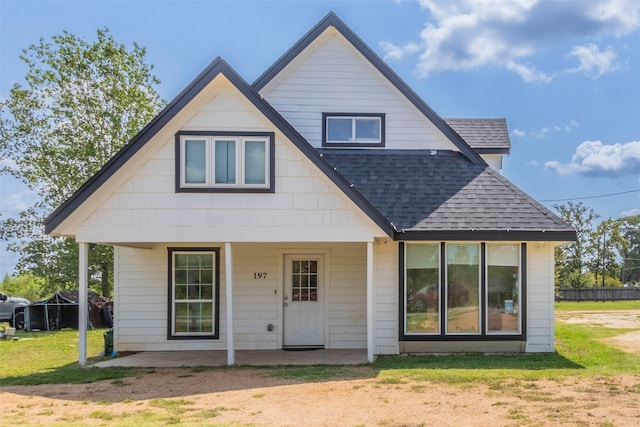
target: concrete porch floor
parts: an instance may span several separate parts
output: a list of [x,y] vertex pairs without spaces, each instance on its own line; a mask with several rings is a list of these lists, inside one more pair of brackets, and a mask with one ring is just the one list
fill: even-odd
[[[288,351],[282,350],[235,350],[235,366],[241,366],[318,365],[355,365],[367,363],[367,350],[332,350],[318,349],[314,350]],[[99,362],[90,366],[101,367],[171,368],[182,367],[194,367],[198,366],[211,367],[227,365],[227,351],[146,351]]]

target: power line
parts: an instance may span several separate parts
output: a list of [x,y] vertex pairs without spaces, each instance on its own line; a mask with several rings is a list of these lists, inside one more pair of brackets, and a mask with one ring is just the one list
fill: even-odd
[[612,193],[600,195],[581,197],[568,198],[560,199],[554,199],[538,200],[541,202],[552,202],[565,201],[582,200],[599,198],[608,197],[626,194],[637,192],[640,192],[640,189],[636,189],[634,190],[630,190],[622,192]]

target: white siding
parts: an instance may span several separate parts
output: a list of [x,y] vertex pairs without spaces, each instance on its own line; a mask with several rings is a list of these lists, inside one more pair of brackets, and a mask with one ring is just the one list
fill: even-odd
[[[366,241],[384,233],[302,153],[280,133],[276,132],[275,194],[243,193],[175,193],[175,143],[173,135],[167,135],[161,140],[152,140],[148,144],[153,151],[129,165],[128,176],[116,187],[104,186],[102,199],[78,225],[76,235],[79,241],[106,242],[174,242],[241,241],[249,242],[292,241]],[[275,131],[232,85],[223,79],[215,85],[207,103],[200,99],[200,109],[192,113],[179,129],[251,131]]]
[[329,28],[260,92],[266,100],[314,146],[321,147],[322,112],[371,113],[386,113],[386,147],[394,149],[440,149],[457,150],[453,144],[428,120],[381,74],[335,30]]
[[377,240],[374,244],[374,257],[375,261],[374,272],[375,281],[374,285],[375,299],[374,353],[378,355],[385,354],[398,354],[399,350],[398,344],[398,322],[399,318],[398,309],[398,243],[390,240]]
[[527,246],[527,341],[526,352],[554,352],[554,246],[546,242],[530,242]]
[[[326,253],[327,273],[324,286],[325,298],[326,348],[341,349],[350,348],[363,349],[367,346],[366,313],[366,243],[310,244],[235,244],[233,246],[234,332],[235,348],[239,350],[256,349],[278,349],[282,340],[282,285],[283,281],[281,265],[285,253]],[[152,249],[139,249],[120,247],[115,251],[115,261],[118,266],[115,277],[115,293],[118,299],[115,314],[116,324],[114,341],[117,351],[184,350],[226,350],[226,325],[224,253],[224,244],[212,243],[206,247],[221,247],[220,272],[220,340],[167,340],[168,310],[168,283],[167,246],[180,246],[176,244],[163,245]],[[254,280],[253,272],[267,273],[267,279]],[[274,326],[272,331],[268,331],[269,323]]]

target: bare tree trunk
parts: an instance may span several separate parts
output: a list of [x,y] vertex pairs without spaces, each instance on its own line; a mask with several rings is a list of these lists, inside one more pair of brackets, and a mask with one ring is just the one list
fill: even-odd
[[107,263],[102,263],[101,266],[101,276],[102,294],[105,298],[110,296],[109,271],[109,264]]

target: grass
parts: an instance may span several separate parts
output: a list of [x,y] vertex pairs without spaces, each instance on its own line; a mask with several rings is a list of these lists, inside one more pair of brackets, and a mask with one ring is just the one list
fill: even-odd
[[[78,330],[61,330],[48,332],[19,332],[15,335],[20,339],[13,341],[0,340],[0,386],[13,385],[55,384],[72,383],[88,383],[103,380],[117,380],[138,374],[136,369],[126,368],[83,369],[78,366]],[[90,361],[105,359],[96,355],[104,349],[104,330],[89,330],[87,336],[87,352]]]
[[640,300],[638,301],[628,300],[630,301],[591,301],[571,302],[567,301],[557,302],[555,305],[555,310],[560,312],[581,310],[588,311],[599,311],[622,310],[640,310]]
[[[373,365],[364,367],[324,366],[273,368],[267,371],[270,376],[307,382],[324,381],[330,379],[368,378],[377,377],[380,384],[398,384],[411,381],[440,381],[454,384],[479,383],[495,385],[505,381],[532,381],[540,379],[553,379],[575,376],[598,378],[624,373],[640,374],[640,359],[637,355],[621,351],[602,341],[607,338],[629,332],[635,329],[613,329],[595,325],[569,324],[556,322],[556,353],[550,354],[487,355],[471,354],[442,356],[434,355],[403,357],[399,356],[379,357]],[[128,368],[81,369],[77,366],[78,331],[64,330],[54,332],[18,333],[19,341],[0,341],[0,386],[15,385],[86,383],[102,380],[111,380],[113,384],[122,384],[122,377],[142,375],[147,371]],[[575,310],[619,310],[640,309],[640,302],[630,301],[614,302],[584,302],[578,303],[566,302],[556,303],[556,309],[561,312]],[[97,355],[104,347],[103,330],[88,331],[88,353],[90,362],[101,360]],[[185,372],[185,376],[197,376],[198,368]]]

